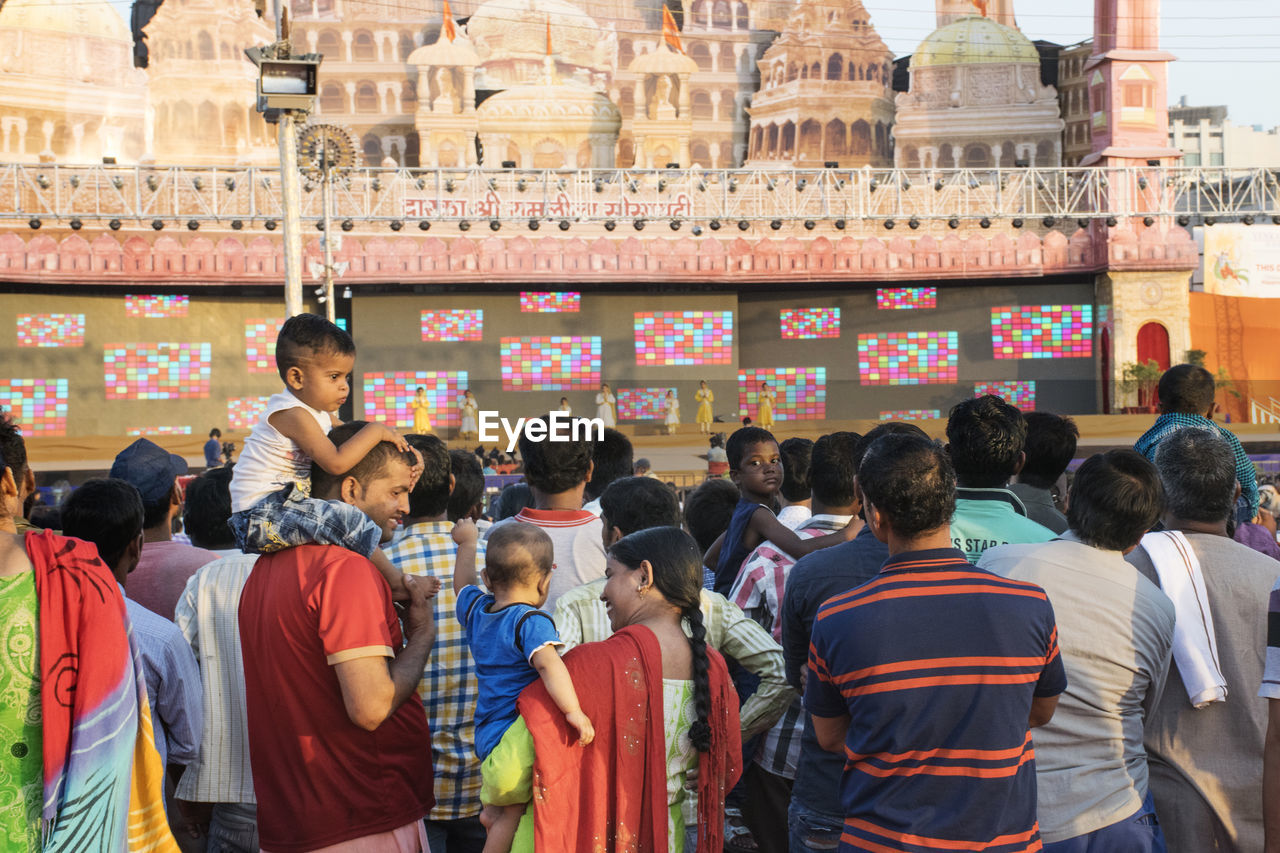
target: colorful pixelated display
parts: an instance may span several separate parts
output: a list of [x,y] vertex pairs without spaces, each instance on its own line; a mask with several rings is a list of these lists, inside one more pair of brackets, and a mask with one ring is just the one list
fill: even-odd
[[381,421],[406,430],[412,430],[414,423],[413,401],[418,387],[424,388],[429,402],[429,416],[433,429],[460,425],[461,415],[457,402],[468,386],[468,371],[408,371],[367,373],[363,377],[363,410],[365,419]]
[[617,415],[619,420],[641,420],[666,419],[665,396],[668,390],[677,391],[673,388],[621,388],[616,391],[617,404]]
[[424,342],[482,341],[483,337],[483,309],[452,309],[450,310],[425,310],[421,312],[421,335]]
[[284,322],[284,318],[270,318],[266,319],[250,319],[245,322],[246,353],[249,373],[277,373],[277,368],[275,361],[276,344],[280,329]]
[[955,383],[958,377],[958,331],[927,331],[923,332],[888,332],[858,335],[859,372],[861,385],[909,385]]
[[189,300],[188,295],[126,295],[125,299],[126,309],[126,315],[130,317],[153,318],[161,318],[184,317],[188,316]]
[[189,424],[185,426],[152,426],[128,428],[127,435],[132,436],[167,435],[188,435],[192,434],[192,428]]
[[68,378],[42,379],[20,378],[0,378],[0,404],[17,422],[23,435],[65,436],[67,432],[68,398]]
[[500,342],[500,358],[503,389],[509,391],[594,390],[601,384],[602,364],[602,338],[598,336],[551,336],[547,337],[503,337]]
[[19,347],[53,348],[58,347],[83,347],[85,332],[85,314],[75,314],[51,313],[49,314],[18,314],[17,319],[17,343]]
[[823,308],[780,309],[781,338],[785,340],[840,338],[840,307],[835,307]]
[[885,310],[930,309],[937,307],[937,287],[904,287],[902,288],[879,288],[876,292],[877,309]]
[[993,351],[995,359],[1086,358],[1092,356],[1093,314],[1092,305],[1052,305],[995,307],[991,309],[991,322]]
[[571,313],[580,311],[581,297],[580,292],[520,292],[520,308],[523,313]]
[[227,402],[227,422],[229,428],[238,430],[251,429],[259,420],[269,401],[269,396],[231,397]]
[[757,420],[760,384],[768,382],[776,398],[773,415],[775,421],[821,419],[825,417],[826,383],[826,367],[793,367],[789,368],[764,368],[738,371],[739,396],[739,410]]
[[974,385],[974,397],[980,397],[990,394],[1001,398],[1010,404],[1024,411],[1031,411],[1035,410],[1036,394],[1036,380],[1010,380],[978,383]]
[[211,343],[192,343],[109,344],[104,349],[104,379],[107,399],[133,399],[142,400],[206,398],[210,395]]
[[670,366],[732,363],[733,315],[731,311],[695,311],[637,312],[634,316],[634,331],[637,366]]
[[940,409],[911,409],[907,410],[900,410],[880,411],[879,421],[910,421],[934,419],[940,419],[942,415]]

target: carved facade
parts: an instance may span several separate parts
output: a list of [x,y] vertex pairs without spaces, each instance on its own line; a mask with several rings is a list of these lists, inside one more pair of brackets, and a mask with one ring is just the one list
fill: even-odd
[[117,12],[104,0],[7,0],[0,10],[0,159],[9,162],[95,162],[106,156],[122,163],[136,163],[148,154],[146,73],[134,68],[132,35]]
[[751,123],[748,160],[750,164],[819,167],[828,161],[846,167],[886,167],[892,165],[890,130],[894,113],[892,98],[892,54],[871,26],[868,15],[860,0],[837,6],[815,0],[803,0],[792,13],[781,36],[767,49],[758,64],[762,83],[749,108]]
[[905,168],[1010,168],[1019,162],[1037,166],[1059,166],[1062,160],[1062,122],[1055,88],[1041,84],[1039,55],[1032,43],[1018,30],[973,14],[945,25],[925,39],[912,57],[910,91],[897,96],[895,165]]
[[163,163],[197,162],[220,165],[268,165],[279,161],[274,128],[269,128],[256,109],[257,68],[245,58],[244,49],[274,41],[274,30],[256,14],[252,0],[169,0],[160,6],[144,29],[148,50],[148,83],[156,160]]

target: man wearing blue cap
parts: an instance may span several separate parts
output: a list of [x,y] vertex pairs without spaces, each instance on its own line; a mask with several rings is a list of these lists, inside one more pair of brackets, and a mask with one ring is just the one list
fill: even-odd
[[172,537],[172,519],[181,512],[184,497],[176,479],[189,469],[182,456],[169,453],[148,439],[140,438],[117,455],[109,476],[127,481],[136,487],[144,504],[144,545],[138,566],[129,577],[129,598],[167,619],[173,620],[176,606],[188,579],[202,566],[218,558],[216,553],[174,541]]

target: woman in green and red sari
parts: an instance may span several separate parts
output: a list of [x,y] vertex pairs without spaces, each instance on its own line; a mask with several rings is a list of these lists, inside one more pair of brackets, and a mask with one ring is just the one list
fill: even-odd
[[742,773],[737,697],[720,654],[706,645],[700,606],[701,558],[693,538],[676,527],[658,527],[632,533],[610,548],[603,596],[614,632],[608,640],[575,647],[564,658],[585,712],[595,725],[595,741],[583,748],[539,681],[527,688],[517,702],[521,715],[510,731],[528,735],[503,740],[513,748],[499,760],[506,772],[499,786],[482,791],[483,801],[500,805],[531,801],[512,847],[512,852],[573,850],[695,853],[719,853],[723,846],[724,798]]
[[161,785],[164,772],[155,747],[148,702],[120,588],[91,544],[46,532],[17,534],[13,515],[18,493],[12,471],[0,457],[0,656],[0,791],[0,849],[15,851],[65,850],[110,853],[178,850],[165,818]]

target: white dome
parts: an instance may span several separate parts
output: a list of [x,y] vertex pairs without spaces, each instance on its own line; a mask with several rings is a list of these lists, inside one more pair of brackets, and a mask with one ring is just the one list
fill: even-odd
[[0,29],[19,29],[48,31],[81,37],[97,37],[126,43],[132,46],[132,33],[120,15],[106,0],[7,0],[0,9]]

